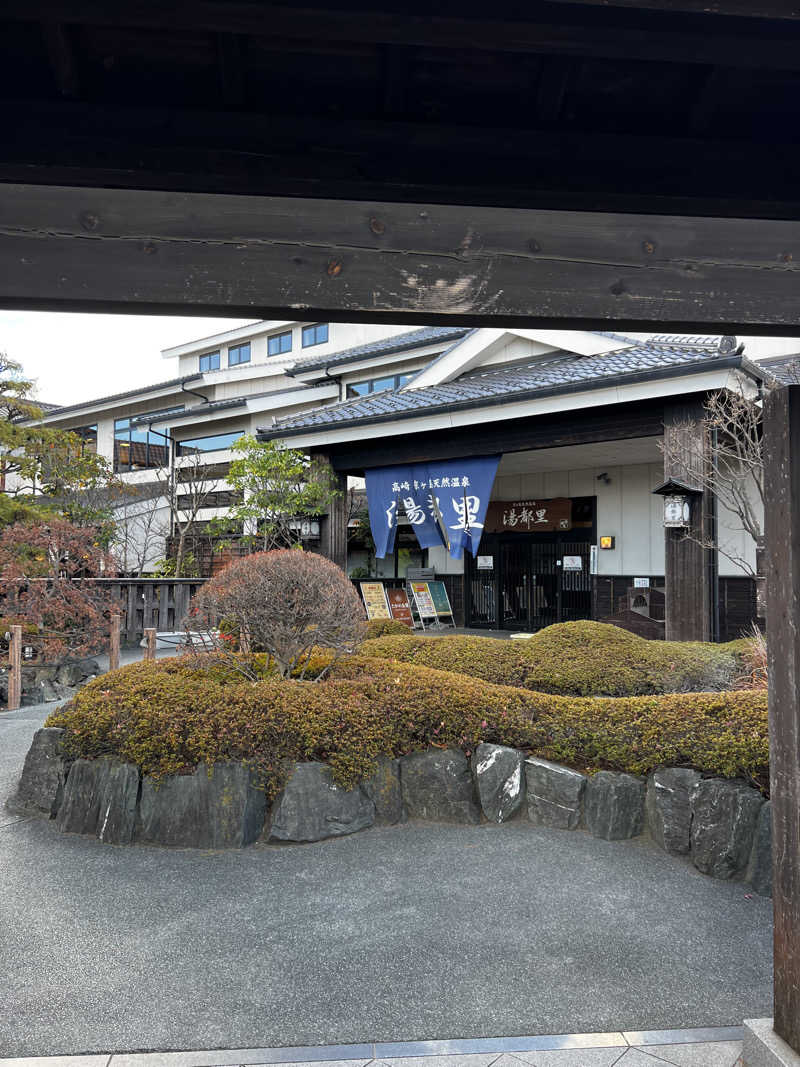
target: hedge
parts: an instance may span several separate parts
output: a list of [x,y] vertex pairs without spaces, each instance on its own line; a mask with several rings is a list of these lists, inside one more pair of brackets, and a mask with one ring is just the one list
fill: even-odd
[[366,634],[367,640],[389,635],[409,635],[411,631],[410,627],[399,620],[393,619],[375,619],[368,621],[366,628]]
[[615,626],[587,620],[551,625],[525,640],[499,641],[493,638],[458,636],[431,637],[412,634],[385,637],[365,642],[361,652],[366,655],[458,672],[496,684],[518,686],[540,692],[569,695],[601,695],[620,696],[730,689],[740,669],[735,648],[714,644],[647,640]]
[[83,688],[69,704],[49,717],[48,725],[64,727],[67,752],[76,757],[112,756],[138,765],[144,774],[190,773],[198,764],[240,759],[255,767],[270,797],[281,787],[288,760],[316,760],[330,763],[337,781],[347,788],[372,772],[377,755],[400,756],[432,745],[461,747],[469,754],[481,740],[507,744],[582,769],[609,768],[641,775],[660,765],[689,766],[715,775],[749,778],[766,789],[768,770],[766,694],[756,691],[616,698],[570,698],[488,683],[477,678],[409,664],[353,655],[336,663],[330,678],[318,683],[279,680],[271,676],[252,684],[223,669],[203,670],[197,657],[137,663],[98,678]]

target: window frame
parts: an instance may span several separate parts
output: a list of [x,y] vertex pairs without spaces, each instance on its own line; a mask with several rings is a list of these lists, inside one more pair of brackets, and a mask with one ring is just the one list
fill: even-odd
[[[232,447],[236,440],[240,439],[246,433],[245,429],[226,433],[214,434],[210,434],[203,437],[175,441],[176,447],[176,456],[179,457],[188,455],[205,454],[221,451],[225,451]],[[234,438],[229,443],[220,445],[219,447],[207,449],[197,449],[188,452],[184,451],[185,447],[191,445],[195,442],[210,441],[221,438],[230,438]]]
[[[393,375],[386,374],[381,377],[346,383],[345,389],[346,393],[346,399],[354,399],[359,396],[368,396],[378,392],[389,391],[398,389],[409,382],[415,373],[399,372]],[[384,389],[374,389],[375,383],[393,380],[393,385]],[[368,386],[365,392],[356,392],[357,388]]]
[[[279,356],[291,352],[293,347],[293,340],[292,331],[288,330],[280,333],[269,335],[267,339],[267,352],[269,357]],[[288,338],[288,348],[278,347],[277,351],[273,352],[271,348],[273,341],[281,342],[284,338]]]
[[[229,367],[243,365],[250,363],[252,358],[252,353],[251,342],[247,341],[237,345],[229,346],[227,351]],[[238,358],[234,360],[231,355],[235,352],[238,353],[247,348],[247,359]]]
[[[199,371],[202,373],[219,370],[221,366],[221,352],[219,349],[211,352],[201,354],[199,357]],[[203,365],[204,361],[210,361],[214,359],[216,356],[216,364],[205,366]]]
[[[329,330],[329,322],[320,322],[302,327],[301,334],[301,345],[303,349],[316,346],[320,344],[328,343],[330,337]],[[324,329],[325,335],[323,339],[318,339],[317,331]],[[314,340],[307,340],[307,336],[313,336]]]

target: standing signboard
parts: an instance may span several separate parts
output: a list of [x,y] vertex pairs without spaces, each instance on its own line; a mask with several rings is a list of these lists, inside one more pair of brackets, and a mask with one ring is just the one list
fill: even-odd
[[444,581],[429,581],[428,586],[430,594],[438,619],[449,618],[450,624],[454,626],[453,614],[446,588]]
[[430,593],[428,581],[410,581],[410,585],[417,614],[423,629],[427,626],[439,624],[435,606]]
[[412,628],[414,624],[412,612],[407,593],[404,588],[391,588],[386,590],[388,598],[390,611],[393,619],[400,621]]
[[380,582],[360,582],[361,593],[365,606],[368,619],[388,619],[392,617],[387,603],[384,585]]

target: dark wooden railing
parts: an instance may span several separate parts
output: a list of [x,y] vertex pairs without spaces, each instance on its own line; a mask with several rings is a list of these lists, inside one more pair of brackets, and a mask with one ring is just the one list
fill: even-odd
[[181,630],[192,598],[203,585],[207,579],[191,578],[182,579],[168,578],[139,578],[133,579],[116,578],[99,580],[99,584],[106,586],[121,605],[122,618],[121,627],[121,642],[125,645],[137,644],[142,638],[145,630],[152,628],[160,632]]

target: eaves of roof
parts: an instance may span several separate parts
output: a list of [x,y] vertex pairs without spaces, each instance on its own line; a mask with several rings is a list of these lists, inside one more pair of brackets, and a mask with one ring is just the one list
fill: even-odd
[[426,327],[330,354],[326,357],[310,358],[304,361],[300,360],[284,372],[291,378],[303,373],[335,366],[343,366],[351,362],[359,362],[376,356],[387,355],[462,337],[471,331],[469,327]]
[[134,398],[152,393],[163,389],[181,385],[202,378],[202,374],[198,372],[193,374],[146,386],[120,393],[93,399],[76,404],[60,407],[46,414],[55,414],[59,415],[76,412],[99,405],[125,399]]
[[378,424],[416,418],[423,418],[445,412],[497,407],[533,399],[544,399],[554,396],[584,393],[595,388],[602,388],[683,377],[709,370],[740,369],[758,381],[763,381],[764,376],[754,364],[736,353],[687,363],[637,370],[604,377],[516,391],[497,395],[467,398],[463,400],[443,402],[438,404],[325,423],[299,425],[283,429],[259,428],[256,435],[258,440],[298,437],[356,426]]

